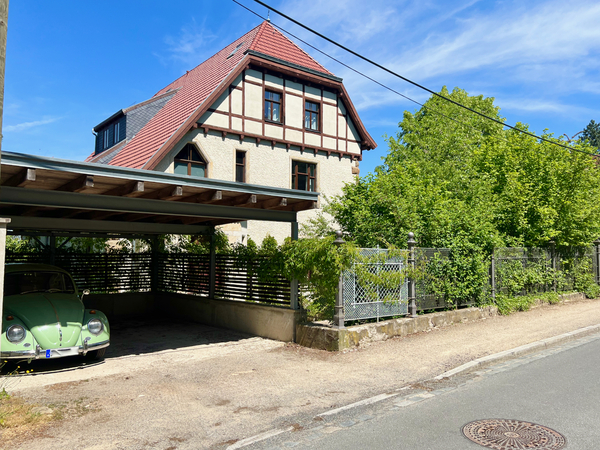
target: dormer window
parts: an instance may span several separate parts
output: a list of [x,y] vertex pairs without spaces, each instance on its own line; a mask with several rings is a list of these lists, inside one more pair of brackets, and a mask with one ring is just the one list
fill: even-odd
[[114,125],[114,130],[113,134],[114,140],[114,144],[116,144],[121,140],[119,139],[120,133],[120,123],[118,122],[117,121]]
[[174,173],[177,174],[198,177],[206,177],[206,170],[207,164],[205,160],[201,155],[197,148],[194,144],[188,143],[184,147],[174,158]]
[[109,138],[110,138],[110,130],[111,129],[107,128],[103,131],[103,149],[106,149],[112,146],[111,145]]

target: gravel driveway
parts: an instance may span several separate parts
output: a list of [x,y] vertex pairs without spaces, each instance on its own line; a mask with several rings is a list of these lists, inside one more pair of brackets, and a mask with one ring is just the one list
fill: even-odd
[[[174,337],[172,329],[164,329],[164,339],[151,351],[142,344],[129,348],[115,344],[102,364],[23,377],[10,389],[26,398],[51,406],[66,403],[80,405],[69,421],[56,422],[41,434],[19,443],[21,449],[179,449],[224,448],[238,440],[283,425],[300,427],[319,413],[428,378],[473,359],[583,327],[600,323],[600,301],[586,300],[543,307],[506,317],[501,316],[372,344],[367,347],[342,353],[330,353],[193,324],[181,324],[181,339]],[[143,334],[145,324],[121,330],[131,336]]]

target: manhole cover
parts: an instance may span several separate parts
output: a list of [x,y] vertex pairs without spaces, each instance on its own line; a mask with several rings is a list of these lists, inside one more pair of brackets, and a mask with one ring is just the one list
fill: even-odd
[[566,438],[559,433],[547,427],[532,423],[514,420],[496,419],[489,419],[485,420],[475,421],[465,425],[462,430],[463,434],[470,440],[482,446],[498,450],[528,449],[549,450],[563,449],[566,445]]

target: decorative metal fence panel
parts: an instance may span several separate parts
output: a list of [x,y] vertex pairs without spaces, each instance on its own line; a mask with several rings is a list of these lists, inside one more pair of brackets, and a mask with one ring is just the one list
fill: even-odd
[[[401,272],[406,266],[406,260],[401,257],[389,257],[382,262],[368,263],[355,262],[352,269],[344,271],[342,275],[343,289],[343,297],[345,320],[355,320],[387,317],[408,314],[408,284],[407,280],[395,287],[384,289],[374,284],[360,279],[357,269],[358,264],[362,269],[377,276],[383,272]],[[378,255],[387,255],[388,251],[384,249],[360,249],[360,255],[367,257]]]

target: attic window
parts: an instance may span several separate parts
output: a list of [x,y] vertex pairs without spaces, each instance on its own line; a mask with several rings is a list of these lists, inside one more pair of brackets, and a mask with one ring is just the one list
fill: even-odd
[[184,147],[174,158],[174,174],[187,175],[197,177],[206,177],[206,162],[199,152],[195,145],[188,143]]
[[229,55],[226,59],[228,59],[232,57],[239,49],[245,42],[239,43],[236,47]]

